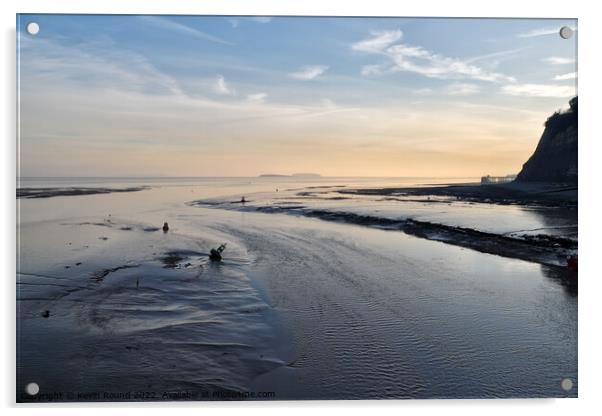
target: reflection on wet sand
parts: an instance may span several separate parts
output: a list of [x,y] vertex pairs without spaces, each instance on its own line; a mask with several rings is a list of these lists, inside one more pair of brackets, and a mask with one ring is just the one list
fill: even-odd
[[[564,269],[483,253],[467,248],[380,228],[310,217],[277,214],[276,206],[330,210],[344,204],[357,215],[368,210],[392,221],[400,201],[375,202],[367,199],[291,201],[286,188],[304,192],[307,187],[342,186],[340,179],[327,184],[325,179],[311,183],[217,181],[159,184],[146,191],[19,200],[21,219],[17,294],[19,307],[17,377],[18,387],[36,379],[43,395],[63,391],[62,400],[204,400],[247,397],[248,392],[269,392],[271,399],[490,397],[564,397],[577,395],[577,289]],[[467,206],[408,202],[420,221],[448,220],[437,224],[462,224],[470,218],[456,215]],[[500,211],[477,205],[471,213],[496,213],[523,229],[552,226],[562,220],[541,218],[515,207]],[[209,261],[210,250],[228,243],[221,262]],[[564,377],[574,380],[574,388],[567,392],[558,387]],[[272,205],[275,213],[257,213],[257,206]],[[245,195],[245,204],[230,204]],[[17,400],[30,400],[18,390]],[[190,203],[201,197],[207,205]],[[167,221],[170,230],[160,232]]]

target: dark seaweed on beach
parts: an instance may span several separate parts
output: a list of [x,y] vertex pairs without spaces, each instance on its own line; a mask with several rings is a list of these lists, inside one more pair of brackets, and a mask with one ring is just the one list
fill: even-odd
[[441,224],[411,219],[395,219],[335,211],[311,209],[301,206],[264,206],[256,207],[256,211],[267,213],[288,213],[318,218],[327,221],[340,222],[376,228],[399,231],[422,238],[444,242],[486,253],[492,254],[555,266],[563,264],[567,256],[575,252],[578,248],[577,241],[568,238],[540,234],[515,236],[503,235],[481,231],[475,229]]
[[166,256],[161,259],[164,264],[165,269],[166,268],[176,268],[181,261],[184,260],[184,257],[180,255],[176,252],[168,252]]
[[134,268],[139,266],[136,265],[121,265],[123,266],[118,266],[113,268],[109,268],[105,269],[92,273],[92,279],[96,281],[97,283],[101,283],[104,279],[105,277],[111,273],[113,273],[123,269]]
[[485,232],[473,229],[408,219],[397,220],[372,216],[322,210],[308,210],[302,214],[311,217],[316,217],[324,220],[350,223],[381,228],[391,230],[398,230],[422,238],[445,242],[481,252],[545,264],[558,265],[558,256],[564,257],[577,249],[577,241],[561,237],[544,235],[514,237]]
[[[203,258],[208,254],[189,250],[174,250],[166,252],[164,256],[160,258],[164,268],[170,268],[170,269],[183,267],[187,268],[193,266],[193,262],[197,265],[199,265],[199,259]],[[185,259],[188,262],[184,263]]]

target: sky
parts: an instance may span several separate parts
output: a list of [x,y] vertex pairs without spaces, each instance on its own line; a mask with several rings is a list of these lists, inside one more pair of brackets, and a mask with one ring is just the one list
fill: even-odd
[[[536,147],[546,118],[557,110],[568,107],[568,100],[577,94],[576,32],[568,41],[557,34],[562,25],[577,29],[577,20],[534,19],[348,18],[306,17],[47,15],[19,15],[17,19],[19,111],[19,168],[21,177],[122,176],[247,176],[312,172],[327,176],[375,176],[474,177],[517,173]],[[24,30],[29,22],[39,23],[39,33],[33,37]]]

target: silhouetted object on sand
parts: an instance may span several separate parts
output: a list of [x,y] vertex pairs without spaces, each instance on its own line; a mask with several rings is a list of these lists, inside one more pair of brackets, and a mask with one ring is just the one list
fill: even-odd
[[246,202],[246,200],[244,196],[242,196],[241,201],[240,200],[241,204],[245,204]]
[[217,249],[213,248],[210,250],[210,254],[209,256],[210,260],[215,261],[221,261],[222,259],[222,255],[221,253],[225,250],[226,246],[225,242],[224,244],[220,245]]
[[169,223],[165,222],[162,228],[164,233],[168,232],[169,228],[168,224]]
[[547,119],[544,131],[534,153],[524,165],[516,180],[518,182],[543,182],[576,184],[578,177],[577,171],[578,165],[578,97],[574,97],[569,102],[570,108],[565,111],[558,111]]

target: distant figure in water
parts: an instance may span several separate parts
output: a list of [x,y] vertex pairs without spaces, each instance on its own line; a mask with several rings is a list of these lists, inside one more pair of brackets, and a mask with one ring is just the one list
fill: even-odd
[[226,246],[226,242],[225,244],[220,245],[217,249],[213,248],[210,250],[210,254],[209,256],[210,260],[215,261],[221,261],[222,257],[221,253],[225,250]]
[[244,196],[242,196],[241,201],[240,200],[241,204],[245,204],[246,202],[246,200]]
[[138,290],[139,286],[139,279],[137,276],[136,283],[136,287]]
[[164,233],[167,233],[169,229],[168,223],[166,222],[165,222],[162,228]]

